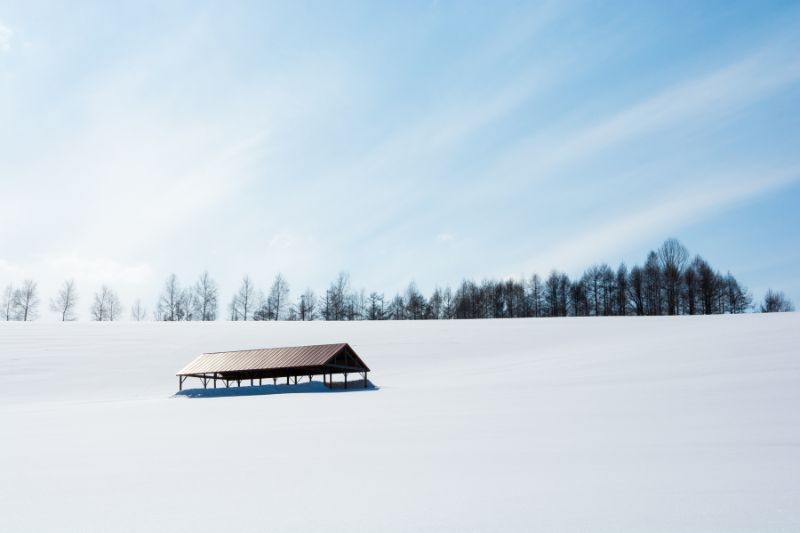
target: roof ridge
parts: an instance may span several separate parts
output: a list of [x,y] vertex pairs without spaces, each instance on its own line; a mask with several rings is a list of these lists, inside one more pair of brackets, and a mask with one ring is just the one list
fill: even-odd
[[349,344],[346,342],[341,342],[339,343],[329,343],[321,344],[303,345],[285,346],[262,348],[256,348],[233,350],[227,350],[212,352],[202,352],[201,355],[209,355],[225,353],[252,352],[253,351],[278,350],[300,348],[320,347],[335,346],[344,346]]

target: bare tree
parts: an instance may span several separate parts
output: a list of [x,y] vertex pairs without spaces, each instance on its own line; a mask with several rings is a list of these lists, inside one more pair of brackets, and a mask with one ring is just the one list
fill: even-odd
[[383,293],[371,292],[368,298],[367,320],[383,320],[387,317],[384,308],[384,297]]
[[132,320],[137,321],[141,321],[145,320],[147,312],[143,306],[140,300],[138,298],[131,308],[131,316]]
[[254,321],[264,321],[275,320],[274,309],[272,302],[261,290],[257,290],[254,299],[254,301],[258,303],[254,306],[254,310],[250,318]]
[[405,302],[402,295],[398,294],[392,299],[389,305],[389,318],[393,320],[404,320],[407,318],[405,312]]
[[55,299],[51,299],[50,304],[51,311],[59,314],[62,321],[74,321],[77,317],[75,311],[78,299],[78,296],[74,280],[68,280],[64,282]]
[[696,285],[699,293],[700,309],[703,314],[712,314],[715,308],[714,304],[719,287],[718,280],[716,275],[711,267],[703,258],[698,255],[693,262],[692,267],[696,273]]
[[628,314],[628,271],[625,264],[621,263],[618,268],[616,274],[615,291],[615,296],[616,314],[620,316],[624,316]]
[[534,274],[529,283],[529,294],[531,314],[535,317],[540,317],[544,315],[543,309],[544,307],[544,290],[541,279],[538,274]]
[[783,292],[776,292],[771,289],[769,289],[766,294],[763,302],[760,307],[761,312],[765,313],[778,312],[790,312],[795,310],[793,303],[787,298]]
[[684,312],[690,315],[694,315],[697,313],[698,305],[698,277],[696,269],[696,260],[685,269],[683,277],[683,290],[682,295]]
[[315,319],[316,312],[316,297],[314,293],[311,289],[307,289],[300,297],[297,308],[298,319],[304,321],[310,321]]
[[442,293],[442,319],[454,319],[456,315],[455,304],[451,288],[448,285]]
[[658,250],[658,258],[660,263],[666,295],[666,300],[667,314],[672,315],[678,314],[678,308],[680,293],[681,282],[684,271],[689,255],[688,251],[677,239],[671,238],[666,240]]
[[628,297],[632,305],[634,313],[640,316],[645,314],[645,300],[644,277],[643,269],[636,264],[630,271],[628,282]]
[[662,288],[663,286],[663,276],[657,254],[651,250],[648,256],[643,269],[643,284],[645,303],[645,313],[648,315],[661,315],[663,308]]
[[90,312],[92,319],[96,321],[114,321],[119,319],[122,309],[118,295],[106,285],[103,285],[99,292],[95,293],[93,303],[91,307]]
[[242,320],[246,321],[251,315],[255,306],[255,288],[250,276],[244,275],[239,291],[235,295],[230,306],[231,316],[231,320]]
[[202,321],[211,321],[216,320],[218,301],[218,291],[216,282],[210,276],[208,271],[204,271],[200,276],[194,288],[194,298],[193,305],[195,318]]
[[[453,297],[454,318],[462,319],[467,318],[480,318],[483,316],[482,312],[483,302],[481,292],[476,284],[470,280],[462,280],[461,284]],[[394,311],[390,306],[390,313],[394,319]]]
[[347,316],[348,320],[362,320],[365,318],[367,305],[367,298],[365,290],[363,288],[356,292],[351,292],[347,299],[348,305],[348,309]]
[[591,308],[587,292],[586,279],[586,274],[580,278],[573,281],[570,287],[570,313],[574,316],[588,316]]
[[17,320],[28,321],[35,320],[38,316],[38,307],[40,302],[38,294],[38,286],[35,281],[28,279],[23,282],[22,286],[14,291],[13,300],[17,316]]
[[120,316],[122,313],[123,308],[117,293],[114,291],[109,289],[108,293],[107,306],[107,320],[112,321],[119,320]]
[[[433,292],[427,303],[425,315],[425,318],[432,319],[442,319],[442,314],[443,300],[442,293],[439,287],[435,287]],[[372,317],[374,306],[374,301],[372,297],[373,293],[370,296],[370,304],[369,317]]]
[[182,302],[184,298],[183,291],[180,286],[176,275],[173,273],[167,279],[161,295],[160,295],[157,307],[157,313],[160,320],[167,321],[177,321],[183,319]]
[[350,278],[347,272],[342,271],[338,275],[336,279],[331,285],[326,294],[326,320],[344,320],[346,317],[346,310],[347,300],[350,293]]
[[590,304],[591,314],[599,317],[602,313],[602,296],[603,292],[601,286],[602,272],[601,267],[597,265],[593,265],[584,271],[581,281],[585,289],[586,297]]
[[752,307],[752,296],[746,288],[740,285],[732,274],[729,272],[722,281],[723,289],[726,299],[726,311],[732,314],[743,313]]
[[567,275],[553,270],[544,284],[544,302],[547,316],[567,316],[568,306],[568,297],[570,292],[571,284]]
[[267,304],[270,309],[270,317],[275,320],[280,320],[288,303],[289,291],[289,284],[279,272],[276,276],[271,287],[269,295],[267,299]]
[[93,321],[105,321],[107,314],[107,287],[104,285],[99,293],[95,293],[93,303],[90,309],[90,314]]
[[5,321],[16,320],[16,312],[14,294],[16,293],[12,284],[7,285],[2,294],[2,300],[0,300],[0,318]]
[[406,295],[404,300],[406,308],[405,311],[405,318],[413,320],[418,320],[424,318],[425,299],[417,288],[416,284],[412,281],[408,286],[406,290]]

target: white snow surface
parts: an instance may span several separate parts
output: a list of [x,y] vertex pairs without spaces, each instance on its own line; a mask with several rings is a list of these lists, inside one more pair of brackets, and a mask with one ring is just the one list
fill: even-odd
[[[473,321],[316,323],[0,323],[0,532],[303,531],[572,531],[577,532],[800,531],[800,313],[701,317],[524,319]],[[202,352],[348,341],[373,370],[369,377],[378,389],[203,398],[176,397],[176,372]]]

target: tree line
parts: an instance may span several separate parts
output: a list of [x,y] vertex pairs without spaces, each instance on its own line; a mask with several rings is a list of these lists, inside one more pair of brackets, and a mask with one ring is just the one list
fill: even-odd
[[[604,263],[591,266],[573,280],[563,272],[552,271],[545,279],[536,274],[527,279],[485,280],[478,282],[464,279],[455,289],[438,287],[426,298],[412,281],[404,292],[388,297],[383,293],[352,288],[349,274],[342,271],[320,296],[308,289],[292,301],[289,283],[281,273],[277,275],[266,292],[259,289],[247,274],[225,309],[224,318],[234,321],[293,320],[406,320],[586,316],[634,316],[742,313],[750,311],[773,312],[794,311],[793,303],[781,292],[768,290],[760,305],[754,305],[751,293],[729,272],[723,275],[699,255],[692,257],[679,241],[669,238],[656,250],[650,251],[643,264],[629,268],[623,263],[615,269]],[[174,273],[168,277],[151,315],[138,299],[130,308],[130,319],[138,321],[150,319],[162,321],[217,321],[220,306],[218,285],[205,270],[192,285],[182,286]],[[38,318],[40,300],[36,281],[26,280],[19,286],[7,285],[0,300],[0,319],[29,321]],[[93,321],[113,321],[123,318],[123,308],[116,292],[104,285],[93,296],[89,314]],[[74,281],[66,280],[50,303],[50,309],[64,321],[76,320],[79,297]]]

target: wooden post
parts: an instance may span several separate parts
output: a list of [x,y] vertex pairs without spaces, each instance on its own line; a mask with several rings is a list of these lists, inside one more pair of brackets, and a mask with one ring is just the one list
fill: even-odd
[[217,387],[217,378],[215,374],[215,377],[213,379],[213,388],[216,389]]
[[344,388],[347,389],[347,379],[348,375],[346,371],[344,374]]
[[277,379],[275,376],[273,379],[273,385],[276,386],[277,384]]
[[179,384],[179,391],[182,391],[182,384],[183,380],[182,376],[178,376]]
[[262,386],[262,378],[259,378],[259,386]]
[[366,390],[367,386],[367,372],[364,372],[364,387]]

